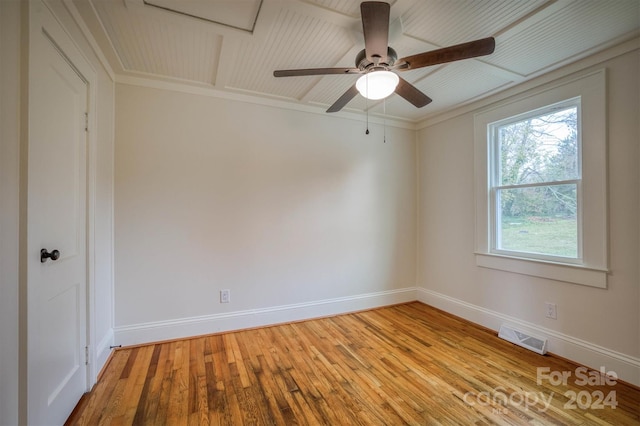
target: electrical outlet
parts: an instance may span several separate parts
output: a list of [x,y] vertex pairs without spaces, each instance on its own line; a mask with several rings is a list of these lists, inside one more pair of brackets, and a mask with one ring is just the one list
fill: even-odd
[[555,303],[545,302],[545,307],[546,317],[552,319],[557,319],[557,306]]
[[220,290],[220,303],[229,303],[230,301],[230,289]]

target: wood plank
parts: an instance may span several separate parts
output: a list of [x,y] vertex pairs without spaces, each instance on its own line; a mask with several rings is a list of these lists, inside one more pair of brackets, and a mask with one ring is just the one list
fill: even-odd
[[[418,302],[314,320],[121,349],[114,352],[97,385],[83,399],[66,423],[75,425],[118,424],[162,425],[323,424],[512,424],[640,425],[640,389],[619,382],[615,385],[578,385],[574,379],[556,385],[547,380],[538,383],[538,367],[544,367],[554,372],[575,372],[579,365],[558,357],[538,355],[500,339],[491,331]],[[606,396],[612,392],[617,408],[582,406],[585,401],[594,402],[599,392]],[[581,400],[572,402],[571,395],[583,395]]]

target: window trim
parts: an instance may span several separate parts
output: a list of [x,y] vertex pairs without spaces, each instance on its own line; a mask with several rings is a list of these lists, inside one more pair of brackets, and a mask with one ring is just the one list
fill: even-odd
[[[575,77],[568,77],[533,90],[523,93],[479,111],[474,117],[474,154],[476,185],[475,189],[476,205],[476,237],[475,258],[478,266],[521,274],[601,288],[607,288],[608,260],[607,192],[607,148],[606,89],[606,70],[602,69]],[[491,186],[489,160],[492,153],[489,124],[528,114],[576,98],[581,98],[579,117],[581,128],[581,178],[579,220],[582,231],[579,242],[582,252],[577,259],[568,259],[546,257],[542,259],[519,252],[492,252],[491,205],[489,199]]]

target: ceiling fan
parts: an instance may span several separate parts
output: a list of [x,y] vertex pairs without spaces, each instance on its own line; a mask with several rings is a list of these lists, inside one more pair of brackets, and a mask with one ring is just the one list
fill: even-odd
[[[390,4],[383,2],[367,1],[360,4],[365,45],[365,49],[357,54],[354,68],[325,68],[277,70],[273,73],[275,77],[284,77],[341,74],[362,74],[358,81],[341,96],[326,112],[338,112],[359,93],[370,99],[381,99],[395,92],[415,106],[421,108],[433,100],[397,74],[401,72],[449,62],[491,54],[495,48],[495,41],[493,37],[486,38],[409,56],[398,59],[395,50],[388,46]],[[373,93],[373,89],[377,87],[377,80],[385,80],[388,87],[385,93]]]

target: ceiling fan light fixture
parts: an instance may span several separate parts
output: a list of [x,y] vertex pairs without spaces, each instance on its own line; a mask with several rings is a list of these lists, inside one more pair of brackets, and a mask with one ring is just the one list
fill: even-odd
[[385,98],[392,94],[395,90],[399,82],[399,76],[390,71],[382,70],[380,71],[372,71],[360,77],[356,83],[356,87],[360,94],[364,97],[371,100],[377,100]]

